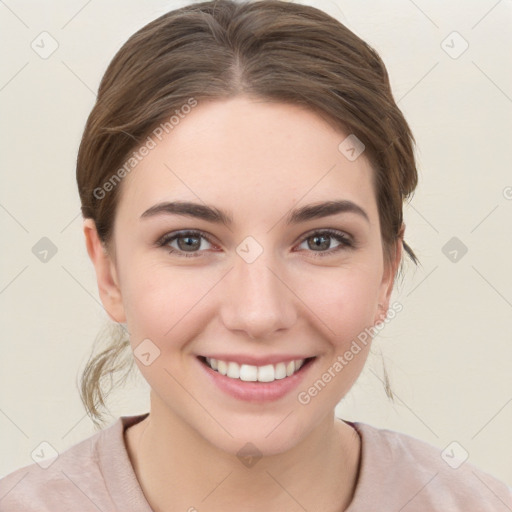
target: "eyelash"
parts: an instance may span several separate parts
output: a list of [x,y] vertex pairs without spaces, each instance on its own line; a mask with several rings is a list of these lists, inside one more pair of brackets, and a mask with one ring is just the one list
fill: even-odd
[[[355,243],[347,236],[341,232],[330,229],[323,229],[311,233],[304,237],[299,244],[300,245],[305,241],[315,236],[326,235],[330,236],[340,243],[339,247],[325,251],[307,251],[313,253],[315,257],[324,257],[332,255],[344,249],[355,249]],[[193,237],[199,237],[203,238],[210,244],[215,245],[202,231],[181,231],[183,232],[171,233],[167,233],[156,242],[157,247],[164,247],[173,241],[179,238],[183,238],[188,236]],[[202,255],[200,251],[192,252],[188,253],[171,247],[168,254],[175,254],[181,257],[198,257]]]

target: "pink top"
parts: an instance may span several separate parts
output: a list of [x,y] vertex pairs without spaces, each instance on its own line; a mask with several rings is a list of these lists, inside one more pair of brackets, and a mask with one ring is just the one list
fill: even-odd
[[[471,512],[510,512],[512,508],[512,489],[493,477],[477,469],[467,461],[455,468],[461,448],[455,445],[448,448],[442,458],[440,449],[402,433],[376,428],[367,424],[347,421],[361,436],[361,464],[354,497],[346,512],[392,511],[410,512],[414,511]],[[114,512],[152,512],[139,484],[129,458],[123,435],[125,429],[147,417],[147,413],[135,416],[122,416],[108,427],[64,451],[45,469],[35,463],[16,470],[0,480],[0,512]]]

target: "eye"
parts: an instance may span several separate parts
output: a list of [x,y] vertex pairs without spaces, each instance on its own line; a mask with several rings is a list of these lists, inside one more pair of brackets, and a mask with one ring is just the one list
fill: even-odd
[[[169,254],[175,254],[181,257],[198,257],[202,255],[202,251],[206,250],[202,245],[203,240],[209,244],[213,245],[208,236],[199,231],[187,231],[167,233],[156,242],[157,247],[167,247]],[[350,249],[355,248],[355,244],[350,237],[341,232],[329,229],[314,232],[306,236],[300,244],[306,243],[309,249],[314,248],[308,252],[313,252],[315,257],[322,257],[331,255],[345,249]],[[332,238],[340,243],[336,247],[329,249]],[[178,246],[171,246],[175,241]]]
[[[170,254],[177,254],[178,256],[193,257],[201,256],[201,251],[198,249],[205,249],[201,247],[202,243],[202,240],[206,240],[207,243],[211,244],[210,240],[202,232],[196,231],[182,231],[184,232],[170,233],[164,235],[157,243],[157,247],[162,247],[167,246]],[[178,247],[174,247],[169,245],[175,241],[177,242]]]
[[[327,229],[314,232],[308,235],[303,241],[301,245],[305,243],[307,244],[309,248],[313,247],[312,253],[313,251],[315,257],[319,256],[322,257],[331,255],[345,249],[351,249],[355,247],[354,243],[346,234],[335,230]],[[328,249],[331,244],[331,239],[334,239],[339,242],[339,245],[329,250],[321,250],[324,249]],[[311,244],[307,242],[312,241]]]

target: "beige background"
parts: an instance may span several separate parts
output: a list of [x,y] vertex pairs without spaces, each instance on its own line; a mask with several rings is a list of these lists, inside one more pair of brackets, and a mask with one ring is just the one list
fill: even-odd
[[[406,277],[393,296],[405,307],[378,337],[366,369],[338,410],[341,417],[404,432],[439,447],[439,453],[454,440],[470,454],[468,460],[511,485],[512,362],[512,168],[512,73],[510,63],[512,36],[512,3],[504,1],[338,1],[308,2],[336,17],[378,50],[388,67],[396,99],[410,123],[418,143],[420,185],[411,205],[406,208],[406,238],[423,263],[417,271],[408,263]],[[2,110],[0,216],[2,243],[0,294],[2,340],[0,366],[0,476],[32,462],[31,453],[44,440],[60,451],[96,432],[78,400],[77,380],[95,337],[107,318],[99,301],[92,265],[88,261],[82,235],[74,166],[80,137],[101,77],[110,59],[130,34],[162,13],[185,4],[166,1],[79,1],[45,2],[8,0],[0,4],[0,28],[3,38],[0,78],[0,106]],[[108,397],[113,417],[148,411],[148,386],[140,377]],[[31,250],[42,237],[50,238],[58,252],[44,264]],[[382,386],[381,351],[397,398],[395,405],[386,399]],[[454,247],[442,248],[454,236],[469,249],[453,263]],[[59,47],[44,60],[32,49],[31,42],[50,51],[53,37]]]

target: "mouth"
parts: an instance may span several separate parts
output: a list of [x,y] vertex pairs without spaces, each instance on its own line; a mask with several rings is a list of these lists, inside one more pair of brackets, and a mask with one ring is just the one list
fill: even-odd
[[217,359],[212,357],[198,356],[199,361],[211,370],[229,379],[245,382],[258,383],[271,383],[275,381],[290,379],[296,375],[305,371],[316,357],[311,357],[300,359],[293,359],[284,361],[280,361],[273,364],[257,365],[246,364],[240,363],[226,359]]

